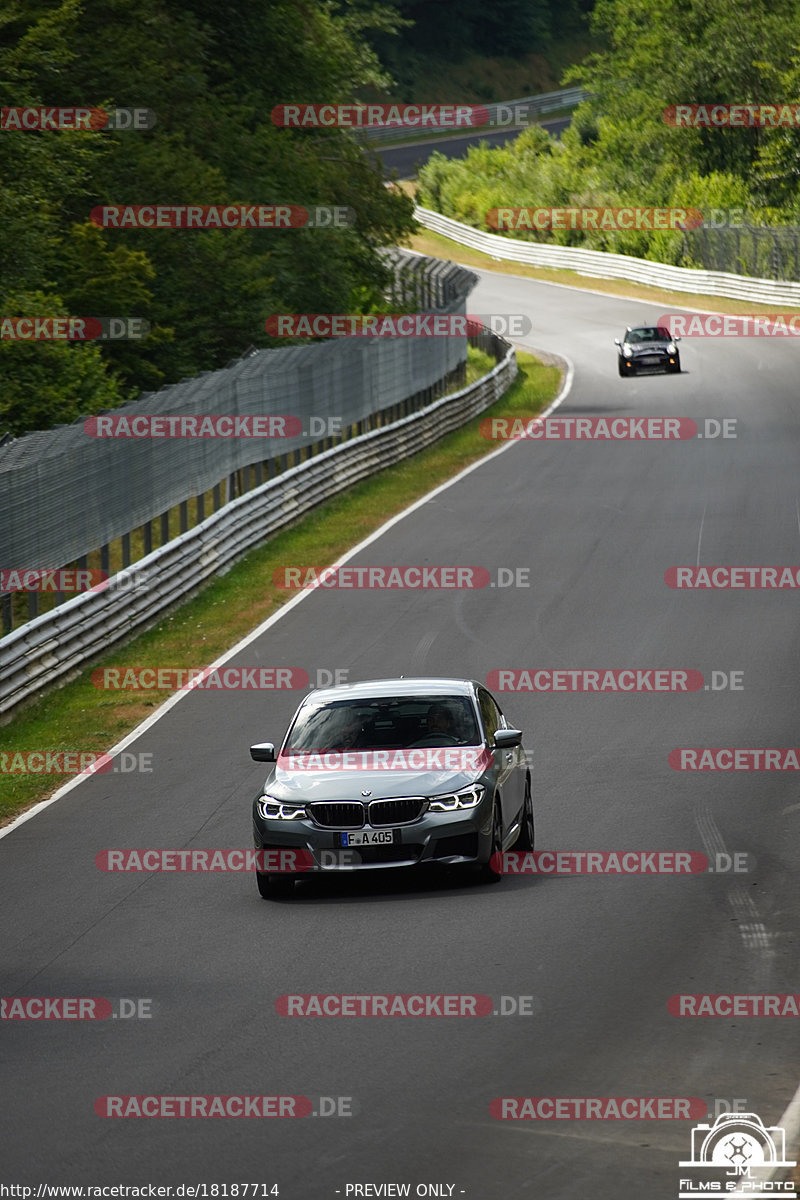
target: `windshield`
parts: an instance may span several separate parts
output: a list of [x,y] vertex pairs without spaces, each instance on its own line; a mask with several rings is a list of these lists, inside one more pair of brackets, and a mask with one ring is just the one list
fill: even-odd
[[429,746],[480,745],[481,739],[472,704],[467,696],[420,696],[397,698],[378,698],[305,705],[298,714],[280,753],[286,755],[357,749],[379,750],[388,749],[408,749],[420,745]]
[[671,336],[668,330],[662,327],[638,327],[628,331],[624,339],[627,343],[635,344],[644,342],[663,341],[667,342],[671,340]]

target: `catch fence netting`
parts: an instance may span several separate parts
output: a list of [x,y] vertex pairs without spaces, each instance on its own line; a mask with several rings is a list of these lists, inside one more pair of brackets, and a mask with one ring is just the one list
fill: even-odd
[[[291,436],[159,438],[94,437],[87,434],[83,420],[47,431],[31,433],[0,446],[0,565],[22,569],[52,568],[71,562],[159,516],[172,507],[208,490],[238,470],[321,442],[321,418],[339,418],[342,431],[377,413],[434,387],[466,361],[467,337],[351,337],[280,349],[258,349],[230,366],[145,394],[113,411],[115,415],[289,416],[300,420],[302,431]],[[462,313],[477,276],[456,265],[395,250],[386,255],[395,276],[388,292],[393,305],[416,311]]]

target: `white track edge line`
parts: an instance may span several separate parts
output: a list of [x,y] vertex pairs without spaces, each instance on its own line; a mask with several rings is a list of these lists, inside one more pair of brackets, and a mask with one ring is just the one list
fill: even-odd
[[[331,567],[337,568],[379,539],[397,524],[437,496],[485,464],[517,444],[516,438],[483,456],[391,518],[339,558]],[[311,588],[303,591],[287,602],[205,669],[209,673],[242,651],[317,589]],[[159,706],[155,711],[114,746],[103,754],[112,758],[133,743],[195,688],[186,688],[176,692]],[[51,796],[36,804],[0,830],[0,840],[66,795],[92,775],[88,773],[76,776],[61,787]],[[571,389],[574,377],[573,361],[560,355],[566,363],[567,369],[559,394],[538,417],[546,417],[565,400]]]
[[[593,295],[612,300],[623,300],[627,302],[646,304],[656,308],[657,302],[645,297],[637,297],[603,291],[574,284],[569,284],[527,276],[520,276],[510,271],[500,271],[491,267],[461,263],[454,259],[449,259],[456,265],[470,271],[511,278],[527,282]],[[701,309],[675,303],[673,306],[676,310],[704,315],[738,316],[747,315],[766,316],[771,314],[732,314],[720,312],[709,307]],[[726,299],[736,303],[741,303],[736,297],[709,297],[718,300]],[[518,264],[506,259],[497,259],[496,262],[508,262],[514,265],[534,265],[532,264]],[[799,309],[799,305],[787,305],[788,309]],[[420,252],[406,251],[424,257],[429,257]],[[761,301],[753,301],[754,304],[761,304]],[[639,284],[643,287],[655,285]],[[581,278],[594,278],[588,275]]]
[[[786,1155],[798,1160],[798,1151],[800,1151],[800,1084],[784,1112],[777,1122],[778,1126],[784,1129],[785,1135]],[[776,1168],[765,1177],[767,1181],[774,1179],[777,1175],[782,1173],[783,1168]]]

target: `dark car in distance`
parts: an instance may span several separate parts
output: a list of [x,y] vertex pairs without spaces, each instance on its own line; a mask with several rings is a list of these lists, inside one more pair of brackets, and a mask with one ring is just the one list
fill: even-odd
[[269,742],[251,746],[250,757],[271,767],[252,805],[255,850],[275,853],[259,858],[258,889],[263,898],[287,894],[306,872],[357,871],[432,865],[473,867],[488,882],[500,878],[497,855],[513,847],[526,852],[535,848],[529,757],[522,745],[522,731],[509,725],[494,697],[477,681],[447,678],[398,678],[364,682],[311,691],[297,709],[279,751]]
[[673,336],[665,326],[637,326],[627,328],[622,339],[614,339],[618,349],[618,372],[621,377],[638,374],[642,371],[665,371],[669,373],[680,373],[681,369],[680,356],[677,344],[681,339]]

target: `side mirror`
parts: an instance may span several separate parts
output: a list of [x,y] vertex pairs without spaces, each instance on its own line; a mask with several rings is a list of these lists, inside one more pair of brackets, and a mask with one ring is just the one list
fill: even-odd
[[275,748],[273,743],[266,742],[254,745],[250,747],[250,754],[252,759],[257,762],[267,763],[276,761]]
[[677,343],[681,340],[682,340],[681,336],[673,336],[671,339],[672,341]]
[[494,739],[494,744],[496,748],[504,748],[518,746],[522,743],[522,731],[514,729],[498,729],[495,734]]
[[615,338],[614,340],[614,344],[619,345],[617,346],[621,345],[620,339],[619,338]]

